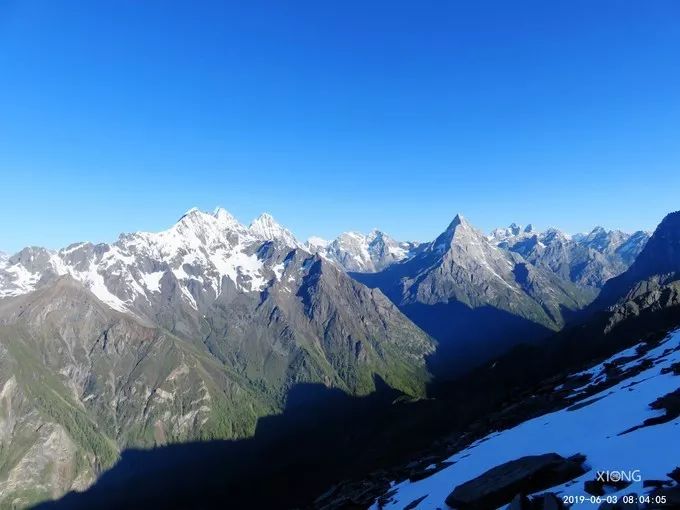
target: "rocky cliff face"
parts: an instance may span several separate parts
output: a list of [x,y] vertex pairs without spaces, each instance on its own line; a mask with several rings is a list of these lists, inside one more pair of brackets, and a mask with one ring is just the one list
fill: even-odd
[[[607,282],[592,307],[600,309],[611,306],[615,304],[633,300],[649,292],[658,292],[680,278],[680,212],[675,212],[666,216],[657,228],[641,252],[627,271]],[[673,292],[670,287],[667,292]]]
[[650,236],[647,232],[640,231],[630,234],[615,230],[608,231],[598,226],[589,233],[570,236],[553,227],[543,232],[536,232],[532,226],[522,227],[513,224],[505,229],[495,229],[488,239],[500,247],[517,253],[536,266],[548,269],[560,277],[581,286],[599,288],[608,280],[624,272],[633,262],[645,245]]

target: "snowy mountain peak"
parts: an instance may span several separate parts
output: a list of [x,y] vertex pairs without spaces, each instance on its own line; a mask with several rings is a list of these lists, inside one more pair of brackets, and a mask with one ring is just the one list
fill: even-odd
[[379,271],[396,262],[409,258],[419,243],[397,241],[380,230],[376,228],[367,234],[351,231],[342,233],[334,240],[329,242],[319,238],[310,238],[306,244],[306,248],[313,253],[318,253],[323,257],[347,271],[369,273]]
[[454,235],[456,231],[460,229],[460,228],[464,229],[468,229],[472,228],[465,218],[458,212],[453,219],[446,229],[445,234],[448,233]]
[[202,211],[196,207],[192,207],[181,216],[175,225],[187,225],[198,224],[213,223],[215,218],[214,216],[208,213]]
[[493,230],[487,238],[491,241],[497,244],[513,242],[516,240],[523,239],[532,236],[535,232],[534,226],[530,224],[522,226],[514,222],[504,228],[497,228]]
[[179,219],[178,221],[180,221],[186,217],[188,217],[197,213],[201,213],[201,211],[196,207],[192,207],[186,211]]
[[461,214],[456,214],[456,215],[445,231],[442,235],[451,241],[455,238],[457,238],[467,232],[476,232],[474,228]]
[[0,297],[24,294],[62,275],[68,275],[84,284],[101,300],[115,309],[123,312],[146,307],[159,292],[179,292],[178,297],[195,309],[201,306],[201,300],[218,297],[224,292],[259,292],[269,284],[272,274],[271,251],[266,261],[257,254],[264,241],[277,240],[287,247],[298,247],[297,243],[291,233],[276,223],[270,215],[262,215],[247,229],[222,207],[210,213],[192,207],[168,230],[156,233],[142,232],[123,234],[113,244],[76,243],[55,253],[39,248],[26,248],[6,260],[0,268]]
[[294,247],[300,246],[298,242],[293,234],[282,226],[268,213],[263,213],[252,222],[249,227],[249,231],[258,238],[271,241],[279,241],[289,246]]
[[384,237],[385,235],[382,231],[377,228],[373,228],[368,234],[366,237],[369,242],[373,242]]
[[227,210],[221,207],[216,207],[212,215],[217,219],[220,224],[229,225],[236,225],[239,223],[234,216],[230,214]]
[[306,244],[306,248],[314,253],[327,247],[331,242],[320,237],[312,236],[308,238]]
[[559,229],[552,227],[550,227],[543,232],[542,237],[543,238],[548,241],[557,239],[566,241],[571,239],[571,235],[567,234]]
[[188,223],[213,224],[217,223],[224,226],[225,225],[241,226],[236,218],[225,209],[221,207],[216,207],[212,214],[201,210],[196,207],[192,207],[181,216],[177,223],[178,224],[183,223],[187,224]]
[[450,251],[454,246],[461,247],[469,246],[480,247],[484,245],[492,246],[484,235],[476,229],[461,215],[457,214],[444,232],[439,235],[434,241],[430,243],[426,249],[429,251],[433,251],[441,255]]

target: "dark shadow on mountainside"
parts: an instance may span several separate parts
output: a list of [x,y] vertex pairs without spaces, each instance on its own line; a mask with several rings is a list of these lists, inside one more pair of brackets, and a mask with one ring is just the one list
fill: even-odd
[[418,303],[401,306],[401,311],[422,329],[438,341],[436,351],[428,357],[428,369],[439,379],[451,379],[466,373],[488,360],[505,353],[517,344],[534,344],[552,335],[554,331],[534,322],[502,310],[489,306],[471,308],[459,302],[451,302],[431,305]]

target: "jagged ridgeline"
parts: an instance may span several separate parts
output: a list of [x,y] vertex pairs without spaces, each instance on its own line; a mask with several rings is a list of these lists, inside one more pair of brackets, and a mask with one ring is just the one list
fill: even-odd
[[316,237],[303,244],[266,213],[245,227],[222,208],[208,214],[192,208],[164,232],[123,234],[112,244],[76,243],[56,252],[32,246],[0,261],[0,504],[20,507],[89,486],[125,449],[209,439],[237,439],[252,436],[259,418],[283,412],[291,391],[312,383],[353,396],[367,396],[383,383],[410,399],[424,396],[433,372],[450,375],[509,349],[514,343],[547,337],[590,302],[604,283],[627,269],[648,239],[647,233],[626,234],[598,229],[580,236],[569,236],[553,229],[540,233],[514,225],[485,236],[459,215],[432,243],[398,241],[377,229],[366,235],[350,231],[329,242]]
[[0,493],[3,505],[22,506],[89,486],[101,470],[110,466],[124,447],[143,447],[199,439],[247,437],[253,433],[258,417],[282,412],[290,389],[301,383],[319,383],[357,396],[374,392],[376,377],[408,396],[423,396],[429,378],[424,359],[434,348],[434,342],[398,310],[380,291],[367,288],[324,259],[305,250],[292,235],[265,214],[246,228],[221,208],[212,215],[191,209],[167,232],[124,234],[114,244],[77,244],[56,252],[30,247],[3,261],[0,277],[0,431]]

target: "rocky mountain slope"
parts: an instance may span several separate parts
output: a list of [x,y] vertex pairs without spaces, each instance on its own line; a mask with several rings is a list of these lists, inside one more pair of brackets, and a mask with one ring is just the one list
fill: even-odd
[[[377,230],[368,235],[344,234],[330,244],[315,238],[304,245],[266,213],[245,227],[222,208],[211,214],[192,209],[164,232],[123,234],[112,244],[77,243],[56,252],[32,246],[0,260],[0,505],[18,506],[58,496],[71,489],[84,489],[117,458],[123,448],[144,447],[197,440],[250,437],[262,417],[282,412],[292,391],[308,406],[319,392],[300,389],[316,384],[349,396],[366,396],[382,383],[410,396],[423,396],[430,377],[425,361],[438,375],[454,376],[523,342],[546,338],[591,301],[599,285],[610,279],[592,310],[610,307],[595,329],[614,330],[621,324],[641,324],[678,305],[677,213],[664,221],[630,269],[617,278],[647,241],[646,233],[629,235],[597,229],[587,235],[568,237],[555,230],[537,234],[532,228],[512,226],[486,237],[459,215],[436,240],[421,245],[397,242]],[[379,413],[395,414],[394,430],[432,427],[389,398],[370,426],[387,427]],[[426,417],[440,412],[439,402],[421,402]],[[352,434],[359,442],[371,439],[359,426]],[[354,428],[336,416],[330,420],[343,430]],[[557,358],[566,360],[581,350],[568,349]],[[418,325],[440,341],[435,355],[435,343]],[[346,466],[356,465],[350,454]]]
[[408,395],[423,395],[428,376],[424,359],[434,348],[431,339],[408,320],[381,292],[364,287],[321,257],[303,250],[292,235],[265,215],[246,228],[221,208],[212,215],[193,209],[165,232],[124,234],[113,244],[78,243],[56,252],[30,247],[7,259],[0,271],[0,404],[0,484],[3,504],[19,506],[61,494],[68,489],[84,487],[126,447],[155,445],[197,439],[245,437],[252,434],[258,417],[282,411],[289,390],[302,383],[319,383],[358,396],[374,391],[376,377]]
[[498,247],[459,214],[437,239],[420,247],[414,256],[374,274],[352,273],[355,278],[371,287],[378,287],[416,323],[441,342],[440,352],[449,364],[456,356],[468,362],[508,348],[512,341],[508,339],[514,334],[523,339],[539,337],[562,327],[569,311],[576,311],[588,304],[595,294],[559,277],[550,270],[531,264],[519,254]]
[[310,252],[317,253],[347,271],[369,273],[379,271],[396,262],[404,260],[412,256],[420,243],[397,241],[381,231],[374,229],[368,235],[356,232],[345,232],[332,241],[326,241],[317,237],[311,238],[306,242],[306,247]]
[[[420,456],[399,467],[372,473],[366,480],[341,483],[317,499],[314,506],[326,510],[341,508],[349,502],[370,508],[492,508],[523,509],[586,508],[677,508],[680,504],[680,469],[674,436],[680,414],[678,368],[680,364],[680,285],[678,259],[679,213],[671,213],[661,223],[631,269],[606,285],[606,299],[588,320],[565,329],[540,346],[519,346],[505,355],[489,361],[473,373],[438,390],[437,398],[470,403],[486,398],[496,401],[491,411],[481,411],[463,430],[438,440]],[[627,479],[616,478],[602,479],[600,471],[625,472]]]
[[673,290],[673,283],[680,279],[680,211],[667,215],[659,225],[634,262],[627,271],[606,283],[593,306],[599,308],[604,308],[622,301],[632,301],[646,294],[652,293],[653,299],[672,298]]
[[[637,496],[645,497],[649,508],[675,508],[680,502],[680,477],[678,473],[680,446],[675,439],[679,413],[678,377],[680,362],[680,332],[675,331],[660,342],[652,343],[641,342],[586,370],[571,374],[545,390],[558,394],[563,403],[562,408],[484,436],[449,457],[431,462],[424,472],[409,479],[399,480],[370,508],[435,508],[448,506],[452,508],[539,508],[608,508],[607,503],[624,502],[624,497],[636,497],[635,504],[625,507],[638,508]],[[615,478],[598,481],[597,471],[624,473],[625,479]],[[573,459],[574,469],[570,468],[568,459]]]
[[649,237],[649,233],[640,231],[630,234],[615,230],[608,231],[601,227],[594,228],[590,233],[571,236],[553,228],[537,233],[532,226],[521,227],[513,224],[506,228],[494,230],[488,238],[498,246],[520,254],[527,260],[533,264],[550,270],[562,278],[567,279],[581,286],[600,288],[608,280],[624,272],[633,262],[645,245]]

